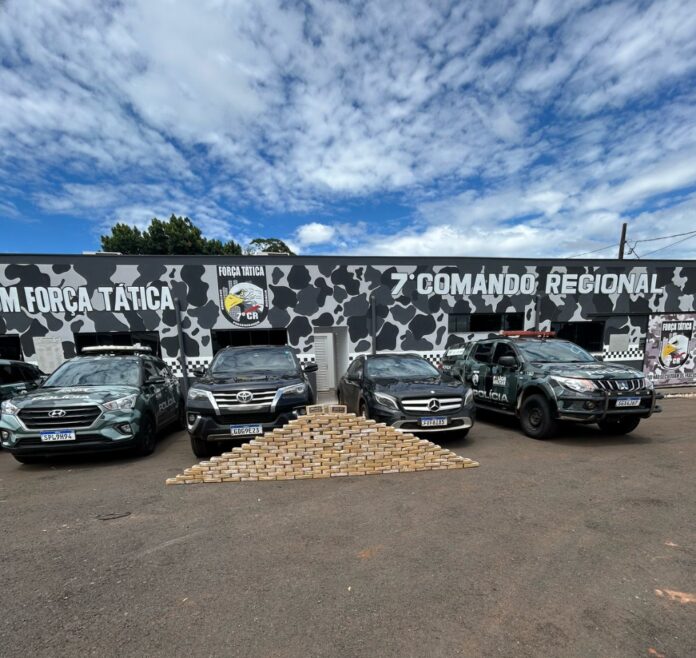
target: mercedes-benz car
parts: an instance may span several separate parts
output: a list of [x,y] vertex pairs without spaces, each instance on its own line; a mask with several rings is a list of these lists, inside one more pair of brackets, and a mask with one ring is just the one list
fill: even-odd
[[545,439],[555,435],[559,419],[598,424],[606,433],[617,435],[633,431],[643,419],[661,410],[655,402],[663,396],[654,390],[652,382],[639,371],[628,366],[601,362],[581,347],[567,340],[557,339],[549,332],[505,332],[500,337],[472,342],[451,369],[454,374],[472,386],[477,407],[517,416],[525,433],[532,438]]
[[147,348],[134,348],[122,346],[103,346],[84,349],[82,355],[66,361],[36,390],[1,402],[0,439],[3,447],[10,451],[17,460],[23,463],[34,463],[48,457],[70,454],[112,451],[130,451],[146,456],[154,451],[158,430],[183,419],[182,408],[178,382],[164,362],[146,352]]
[[337,391],[339,402],[346,405],[348,410],[404,430],[415,432],[450,431],[456,430],[465,435],[474,424],[475,412],[471,388],[456,378],[439,371],[426,360],[416,354],[377,354],[359,356],[353,361],[339,383]]
[[247,346],[225,348],[217,353],[208,369],[198,369],[193,372],[199,378],[189,387],[186,409],[187,426],[194,455],[204,458],[221,451],[225,444],[236,439],[248,439],[284,425],[305,411],[306,406],[314,403],[315,393],[306,374],[317,370],[316,363],[300,364],[294,350],[286,346]]

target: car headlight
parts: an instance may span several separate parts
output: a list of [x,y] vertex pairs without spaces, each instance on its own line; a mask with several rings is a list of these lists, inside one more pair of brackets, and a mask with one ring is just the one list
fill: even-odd
[[464,396],[464,406],[466,406],[470,404],[473,400],[473,390],[470,388],[468,388]]
[[582,393],[596,391],[596,386],[592,380],[587,379],[573,378],[554,376],[552,379],[562,386],[571,390]]
[[398,405],[396,399],[393,397],[385,394],[379,393],[373,393],[375,401],[383,406],[390,408],[397,409],[398,411]]
[[214,400],[211,392],[207,390],[198,388],[189,388],[187,398],[190,401],[195,401],[206,400],[213,404]]
[[279,392],[281,396],[295,396],[304,395],[306,391],[306,384],[302,383],[279,388]]
[[11,400],[6,400],[1,403],[0,409],[0,413],[7,415],[16,415],[20,409],[15,405],[13,404]]
[[104,403],[103,406],[105,409],[110,411],[115,410],[124,410],[131,409],[135,406],[137,398],[137,394],[133,394],[114,400]]

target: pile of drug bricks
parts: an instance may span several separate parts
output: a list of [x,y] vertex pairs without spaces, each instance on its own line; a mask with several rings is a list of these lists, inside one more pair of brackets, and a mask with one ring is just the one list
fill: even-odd
[[166,484],[179,484],[308,479],[477,467],[479,463],[460,456],[433,443],[387,425],[346,412],[344,405],[314,405],[307,408],[307,414],[291,421],[286,425],[219,456],[186,469],[183,473],[166,480]]

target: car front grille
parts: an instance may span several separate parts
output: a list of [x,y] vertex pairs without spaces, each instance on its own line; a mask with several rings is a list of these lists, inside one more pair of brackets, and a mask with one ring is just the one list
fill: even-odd
[[633,378],[631,379],[605,379],[593,380],[597,387],[601,390],[612,392],[627,392],[636,391],[644,388],[644,382],[642,378]]
[[462,397],[442,397],[434,396],[432,397],[410,398],[401,400],[401,404],[404,410],[411,413],[427,413],[450,412],[458,410],[462,404]]
[[[18,413],[19,418],[28,429],[72,429],[90,427],[101,413],[100,408],[94,405],[82,406],[66,407],[62,409],[56,408],[29,408],[23,409]],[[64,415],[54,415],[58,411],[65,411]]]
[[268,412],[261,412],[253,413],[248,412],[244,413],[224,413],[215,416],[217,423],[223,425],[250,424],[259,423],[263,424],[275,422],[277,418],[276,414]]
[[[244,388],[239,391],[226,392],[214,392],[213,395],[217,405],[221,409],[232,409],[252,405],[269,407],[276,395],[276,389],[268,390],[246,391]],[[237,395],[243,392],[250,393],[252,397],[248,400],[240,400]]]

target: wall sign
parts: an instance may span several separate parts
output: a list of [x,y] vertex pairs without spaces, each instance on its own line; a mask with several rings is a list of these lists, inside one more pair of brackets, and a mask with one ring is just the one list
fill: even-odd
[[661,314],[649,316],[644,372],[658,385],[693,385],[696,381],[696,314]]
[[220,307],[222,312],[235,326],[243,328],[252,327],[259,324],[266,318],[268,311],[268,297],[265,266],[251,265],[217,266]]

